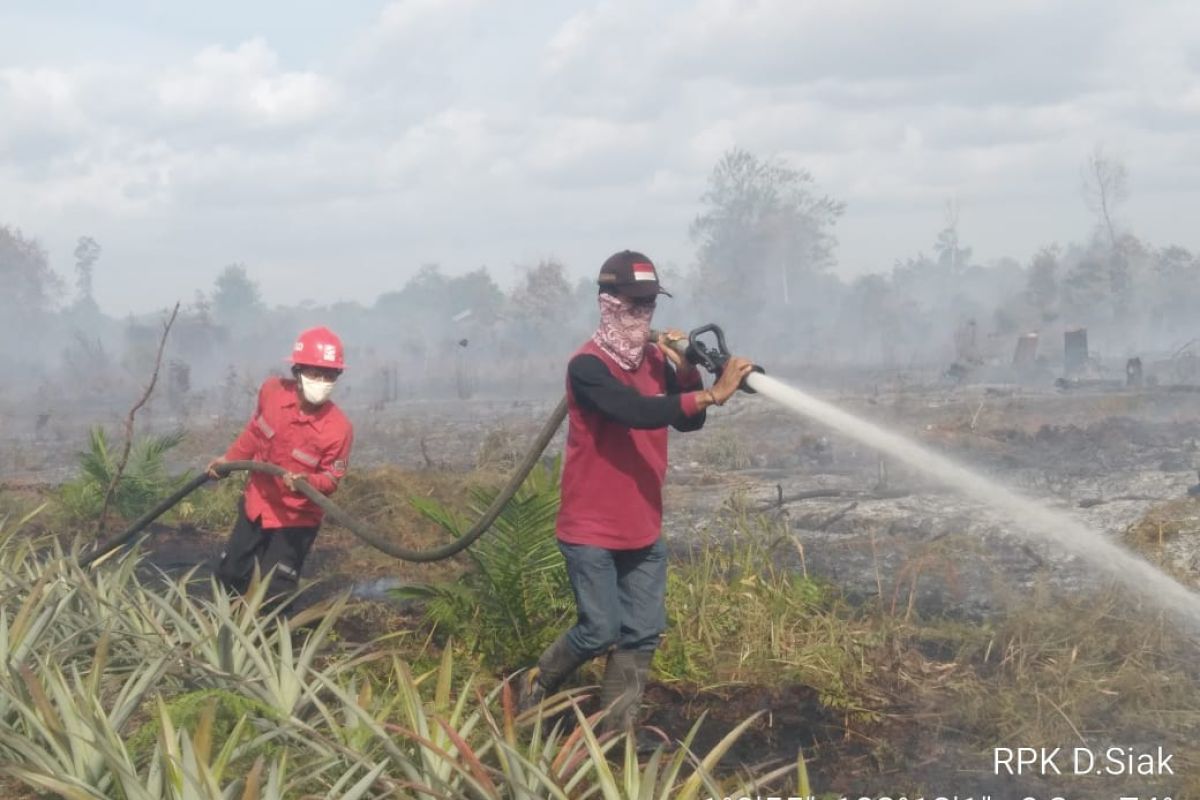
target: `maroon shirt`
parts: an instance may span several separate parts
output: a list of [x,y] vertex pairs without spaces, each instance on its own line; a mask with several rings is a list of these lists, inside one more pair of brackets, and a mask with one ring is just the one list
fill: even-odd
[[[225,454],[226,460],[253,460],[276,464],[290,472],[303,474],[311,485],[324,495],[332,494],[346,471],[353,438],[352,426],[343,413],[331,402],[323,403],[311,416],[301,410],[295,381],[270,377],[260,388],[256,410],[242,433]],[[291,527],[316,527],[324,515],[321,509],[300,493],[287,490],[281,479],[271,475],[255,472],[250,475],[245,492],[245,513],[251,521],[261,518],[264,530]]]
[[667,464],[667,424],[685,431],[701,428],[706,415],[697,409],[698,391],[702,385],[699,373],[692,367],[677,375],[657,346],[648,345],[641,365],[631,372],[623,369],[590,339],[578,350],[568,366],[567,393],[569,420],[562,479],[561,502],[556,528],[558,538],[565,542],[620,550],[641,548],[653,544],[661,534],[662,490]]

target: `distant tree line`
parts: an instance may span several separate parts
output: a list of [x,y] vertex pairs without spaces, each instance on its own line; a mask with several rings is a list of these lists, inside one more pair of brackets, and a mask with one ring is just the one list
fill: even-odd
[[[836,276],[836,227],[846,204],[819,191],[811,173],[782,161],[733,148],[715,164],[690,233],[696,248],[694,261],[684,269],[661,264],[676,297],[664,313],[676,325],[720,321],[740,350],[791,363],[908,365],[951,359],[955,332],[966,322],[998,353],[1011,351],[1011,338],[1022,332],[1056,333],[1069,326],[1088,326],[1111,351],[1170,350],[1199,336],[1200,259],[1184,247],[1145,242],[1124,224],[1121,210],[1129,192],[1125,165],[1098,149],[1082,167],[1083,195],[1096,223],[1082,241],[1045,244],[1024,263],[1005,257],[982,265],[959,235],[959,208],[948,205],[944,227],[932,236],[931,250],[899,258],[889,268],[849,281]],[[342,329],[354,356],[369,369],[389,364],[432,381],[442,365],[454,364],[461,390],[463,370],[501,362],[522,381],[558,381],[562,359],[595,324],[595,294],[591,267],[548,260],[525,267],[515,285],[502,289],[485,266],[456,274],[426,263],[398,290],[383,292],[371,304],[269,306],[270,287],[261,287],[247,264],[226,265],[208,290],[198,290],[177,323],[171,355],[194,364],[199,383],[228,382],[230,371],[278,367],[280,350],[298,327],[319,322]],[[95,301],[94,286],[104,280],[101,243],[83,235],[74,250],[74,292],[70,294],[37,241],[14,228],[0,226],[0,335],[21,343],[13,363],[27,375],[47,377],[59,370],[101,383],[119,373],[136,374],[156,320],[151,316],[118,320],[104,314]]]

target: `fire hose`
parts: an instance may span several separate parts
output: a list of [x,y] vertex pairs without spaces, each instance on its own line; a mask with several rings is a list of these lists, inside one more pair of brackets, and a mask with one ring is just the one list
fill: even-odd
[[[561,425],[567,413],[567,404],[565,396],[546,420],[523,459],[516,467],[506,483],[471,529],[452,542],[425,551],[403,547],[371,528],[303,480],[294,481],[295,489],[323,510],[327,518],[347,529],[367,544],[394,558],[412,562],[425,563],[446,559],[469,547],[487,531],[526,479]],[[132,523],[121,533],[99,544],[79,558],[79,564],[85,567],[101,560],[123,546],[131,543],[152,523],[191,493],[213,479],[206,471],[195,476]],[[719,376],[730,356],[721,328],[713,323],[693,330],[686,341],[671,342],[671,346],[691,362]],[[223,462],[215,470],[223,476],[236,471],[247,471],[285,477],[288,471],[272,463],[242,460]],[[700,337],[710,332],[717,339],[715,348],[706,346]],[[744,383],[741,391],[754,392]]]

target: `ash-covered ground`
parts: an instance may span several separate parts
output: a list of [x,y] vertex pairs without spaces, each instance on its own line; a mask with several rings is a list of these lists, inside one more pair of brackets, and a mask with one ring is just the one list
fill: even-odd
[[[766,513],[790,533],[792,546],[780,550],[796,569],[825,577],[855,595],[894,595],[901,582],[923,611],[975,617],[989,613],[998,576],[1012,589],[1044,576],[1067,582],[1087,579],[1087,573],[1056,547],[1014,535],[1015,522],[930,481],[923,475],[756,395],[740,394],[725,407],[711,410],[704,430],[685,435],[672,432],[664,531],[680,547],[700,536],[722,536],[722,513]],[[819,391],[822,398],[907,436],[1049,506],[1069,512],[1098,533],[1117,538],[1156,505],[1185,496],[1200,467],[1200,393],[1183,388],[1101,389],[1034,389],[1011,386],[869,386],[858,380],[854,389]],[[417,400],[347,409],[356,426],[354,469],[388,465],[410,470],[469,471],[483,465],[502,470],[521,454],[558,400],[546,392],[535,399]],[[125,409],[82,404],[48,419],[34,408],[5,413],[0,431],[0,483],[10,486],[50,486],[72,477],[90,425],[102,424],[118,442]],[[174,414],[153,404],[137,418],[137,433],[186,428],[188,439],[171,455],[175,469],[197,468],[225,447],[244,421],[235,415]],[[1200,549],[1186,537],[1170,542],[1169,556],[1175,568],[1200,571]],[[560,430],[546,457],[560,452],[564,432]]]
[[[877,600],[895,612],[948,617],[972,623],[996,617],[1013,596],[1047,582],[1069,590],[1098,580],[1093,572],[1054,545],[1017,535],[1018,523],[932,482],[921,474],[757,396],[740,394],[724,408],[713,409],[702,432],[672,435],[664,529],[678,552],[701,540],[728,538],[732,517],[760,515],[781,544],[775,551],[790,568],[824,578],[858,599]],[[1200,574],[1200,501],[1186,498],[1200,466],[1200,393],[1180,387],[1035,389],[1010,386],[884,385],[878,388],[858,380],[851,388],[818,390],[821,397],[906,436],[1034,499],[1074,516],[1100,535],[1122,543],[1159,508],[1174,502],[1171,536],[1163,539],[1157,555],[1180,578]],[[409,473],[467,473],[482,467],[499,476],[520,456],[559,398],[549,392],[521,399],[417,400],[347,409],[357,428],[353,470],[389,465]],[[30,411],[7,414],[0,435],[0,485],[49,487],[74,475],[89,425],[101,423],[117,438],[124,409],[94,407],[46,421]],[[921,743],[912,772],[928,785],[973,787],[973,792],[1038,792],[1054,784],[985,773],[985,754],[941,733]],[[348,532],[324,531],[306,572],[327,587],[359,586],[364,596],[378,595],[396,575],[414,576],[387,558],[364,563]],[[244,418],[171,414],[153,407],[138,419],[138,433],[184,427],[190,435],[172,457],[174,468],[198,468],[235,436]],[[711,716],[730,725],[760,706],[769,707],[783,725],[815,725],[816,702],[797,687],[778,694],[748,688]],[[174,570],[215,557],[225,532],[165,529],[149,545],[152,561]],[[653,719],[706,702],[657,685],[650,696]],[[836,785],[848,751],[843,748],[815,761],[818,774]],[[801,739],[798,735],[773,744],[751,743],[784,751]],[[564,431],[560,430],[546,457],[560,453]],[[399,489],[394,505],[408,501]]]
[[[794,564],[860,595],[894,594],[897,581],[914,586],[922,610],[977,618],[992,609],[997,578],[1016,591],[1045,576],[1064,582],[1087,580],[1090,574],[1055,545],[1017,535],[1019,522],[929,481],[924,475],[755,396],[717,412],[702,434],[675,438],[667,531],[677,538],[710,527],[716,502],[777,516],[792,531]],[[887,427],[1049,507],[1068,512],[1100,535],[1118,539],[1153,506],[1188,495],[1200,458],[1200,393],[1167,390],[1041,391],[1003,387],[966,387],[954,390],[914,389],[900,393],[828,395],[839,406]],[[1185,538],[1172,541],[1169,555],[1176,569],[1192,570],[1197,544]]]

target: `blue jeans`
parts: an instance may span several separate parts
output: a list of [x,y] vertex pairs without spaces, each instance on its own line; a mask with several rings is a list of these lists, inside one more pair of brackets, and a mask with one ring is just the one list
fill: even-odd
[[667,556],[665,543],[661,537],[653,545],[635,550],[617,550],[559,542],[559,547],[564,556],[577,607],[577,622],[566,634],[569,645],[579,656],[592,657],[604,653],[614,644],[621,650],[654,651],[666,626],[665,594],[666,590]]

